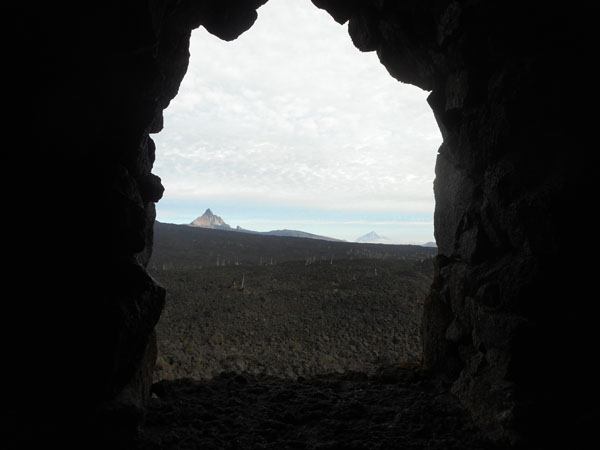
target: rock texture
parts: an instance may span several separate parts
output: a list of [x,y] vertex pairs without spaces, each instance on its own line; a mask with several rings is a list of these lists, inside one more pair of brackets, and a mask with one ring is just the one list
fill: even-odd
[[[353,42],[362,51],[375,51],[393,77],[431,91],[429,99],[444,138],[436,166],[436,237],[440,252],[433,287],[424,311],[424,366],[444,372],[453,379],[453,392],[497,441],[537,449],[549,441],[566,444],[588,432],[599,401],[594,362],[596,337],[594,267],[584,261],[596,248],[590,210],[597,204],[592,159],[598,97],[594,70],[589,67],[597,51],[596,21],[599,7],[593,2],[446,0],[313,0],[340,22],[346,22]],[[141,419],[154,325],[162,308],[165,292],[144,270],[151,251],[154,204],[163,195],[160,179],[151,173],[155,147],[150,135],[162,128],[162,111],[176,94],[187,66],[189,32],[198,25],[229,41],[251,26],[262,0],[136,0],[128,2],[10,2],[3,4],[4,100],[6,140],[4,166],[13,179],[5,185],[5,235],[12,245],[4,253],[7,268],[4,284],[12,288],[3,303],[3,315],[12,326],[4,329],[6,371],[8,446],[60,442],[63,449],[74,435],[91,433],[106,425],[120,443]],[[593,242],[592,249],[578,245],[583,239]],[[48,217],[42,229],[35,218]]]
[[[589,357],[593,352],[593,323],[588,282],[592,268],[583,264],[569,267],[572,261],[584,261],[583,250],[572,240],[578,235],[593,236],[591,226],[572,219],[591,201],[593,187],[585,150],[591,137],[585,128],[592,123],[583,106],[592,98],[571,88],[589,84],[589,75],[578,70],[582,57],[596,45],[589,19],[597,13],[596,7],[543,2],[427,1],[361,1],[313,0],[316,5],[327,9],[338,22],[347,22],[350,35],[358,49],[375,52],[393,77],[431,91],[428,99],[444,137],[436,163],[435,198],[435,231],[439,252],[435,280],[425,308],[424,323],[424,366],[444,371],[455,378],[452,390],[478,421],[502,444],[541,448],[545,439],[567,441],[580,433],[596,407],[581,401],[589,395],[598,400]],[[547,435],[548,428],[577,430]],[[573,366],[564,363],[566,356]]]
[[433,374],[412,368],[389,366],[370,376],[361,373],[329,374],[293,382],[271,377],[225,372],[211,380],[201,382],[188,379],[159,382],[152,388],[157,397],[152,399],[146,427],[131,449],[138,450],[160,450],[188,448],[273,450],[288,449],[311,450],[396,450],[501,450],[486,439],[448,391],[447,383]]
[[269,265],[235,265],[185,269],[152,270],[153,275],[167,288],[166,305],[157,327],[159,356],[154,380],[185,378],[208,380],[224,371],[246,372],[255,375],[270,375],[282,378],[312,377],[323,373],[352,371],[370,374],[386,363],[418,363],[421,356],[420,322],[423,314],[423,302],[429,289],[433,270],[431,258],[422,262],[389,258],[322,261],[307,265],[303,260]]
[[[134,433],[142,420],[153,366],[154,330],[164,303],[164,290],[144,270],[151,253],[155,203],[164,192],[159,177],[151,173],[156,149],[150,135],[162,129],[162,111],[175,95],[187,68],[190,30],[201,25],[225,40],[233,39],[254,23],[257,7],[265,1],[206,1],[136,0],[126,2],[5,4],[1,8],[7,23],[0,32],[9,69],[4,80],[11,152],[4,164],[15,176],[16,194],[8,194],[9,227],[6,234],[14,245],[4,255],[10,265],[6,279],[16,282],[17,293],[11,295],[2,314],[14,325],[2,338],[9,348],[5,356],[13,370],[5,371],[8,394],[4,405],[11,413],[6,422],[8,447],[32,448],[59,443],[59,447],[97,445],[116,448]],[[80,445],[81,436],[87,437],[86,445]]]

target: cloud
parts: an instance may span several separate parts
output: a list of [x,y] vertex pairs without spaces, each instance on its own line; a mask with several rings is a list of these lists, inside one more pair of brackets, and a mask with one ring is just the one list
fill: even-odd
[[433,213],[434,202],[432,190],[435,158],[441,139],[431,111],[425,100],[427,93],[392,79],[373,53],[362,53],[353,47],[345,26],[340,26],[325,12],[306,2],[272,0],[260,8],[257,23],[237,40],[227,44],[200,28],[192,33],[190,66],[177,96],[165,112],[165,129],[154,137],[157,144],[157,157],[154,170],[161,177],[166,188],[165,198],[199,198],[296,207],[328,210],[410,212]]

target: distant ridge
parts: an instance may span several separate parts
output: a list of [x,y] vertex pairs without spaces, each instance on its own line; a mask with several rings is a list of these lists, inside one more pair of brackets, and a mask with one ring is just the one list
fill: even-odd
[[303,238],[316,239],[335,242],[347,242],[347,241],[339,239],[323,236],[301,231],[297,230],[290,230],[286,229],[280,230],[274,230],[263,232],[248,230],[237,226],[233,231],[252,234],[265,235],[285,237],[296,237]]
[[203,215],[198,217],[188,225],[189,226],[212,229],[218,229],[246,233],[287,237],[296,237],[338,242],[346,242],[343,240],[337,239],[296,230],[274,230],[265,232],[261,232],[244,229],[238,226],[234,229],[219,216],[213,213],[209,207]]
[[338,260],[349,259],[373,259],[396,258],[421,261],[434,256],[438,250],[417,245],[388,245],[361,243],[342,241],[333,242],[320,239],[310,239],[298,237],[270,235],[266,233],[238,232],[232,229],[213,229],[183,224],[171,224],[154,221],[154,244],[151,263],[154,267],[187,267],[214,266],[219,260],[219,265],[255,264],[278,264],[288,261],[317,261],[329,264]]
[[342,242],[346,241],[338,239],[317,235],[301,231],[295,230],[289,230],[285,229],[283,230],[275,230],[267,232],[263,232],[259,234],[270,235],[288,237],[297,237],[304,238],[317,239],[329,241]]

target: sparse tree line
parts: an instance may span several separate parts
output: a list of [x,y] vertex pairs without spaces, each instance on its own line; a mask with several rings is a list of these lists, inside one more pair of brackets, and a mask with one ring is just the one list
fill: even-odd
[[318,263],[321,264],[325,262],[327,262],[331,265],[332,265],[334,260],[334,256],[332,254],[329,260],[329,257],[323,255],[319,258],[315,256],[311,256],[306,258],[305,265],[306,266]]
[[[231,258],[226,258],[218,255],[215,262],[216,267],[236,266],[240,266],[244,265],[249,266],[273,266],[278,264],[278,260],[272,257],[259,257],[256,264],[245,261],[240,261],[237,257]],[[391,257],[382,253],[370,252],[366,254],[354,255],[349,254],[349,260],[360,259],[372,259],[381,260],[388,259],[421,262],[431,259],[431,255],[422,255],[418,254],[403,256],[397,256]],[[176,264],[172,261],[159,264],[151,264],[150,269],[154,271],[187,270],[201,270],[214,265],[210,264],[188,264],[179,262]],[[307,256],[304,260],[304,265],[308,266],[316,264],[326,264],[333,265],[335,261],[340,260],[333,255]],[[284,261],[287,262],[295,262],[293,261]]]

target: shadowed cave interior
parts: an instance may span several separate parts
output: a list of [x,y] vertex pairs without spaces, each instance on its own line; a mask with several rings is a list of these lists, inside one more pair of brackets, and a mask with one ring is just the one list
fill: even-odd
[[[593,266],[588,259],[595,251],[590,210],[595,204],[592,169],[595,91],[594,72],[587,66],[597,46],[593,22],[597,5],[442,0],[374,1],[312,0],[340,23],[347,23],[351,40],[360,51],[375,51],[392,77],[431,92],[428,99],[444,137],[435,168],[435,230],[438,249],[433,285],[426,302],[422,328],[423,356],[419,370],[381,375],[381,386],[417,392],[415,379],[434,377],[418,389],[449,395],[492,444],[505,448],[544,448],[549,442],[576,445],[592,434],[598,394],[594,361],[595,352]],[[3,425],[8,448],[27,448],[40,443],[107,448],[130,448],[147,421],[156,346],[154,330],[164,304],[165,291],[145,271],[152,251],[154,208],[164,189],[152,169],[155,147],[150,135],[162,129],[162,112],[176,93],[187,68],[190,30],[202,26],[224,40],[235,39],[255,22],[261,1],[141,0],[80,5],[52,4],[3,5],[5,51],[9,147],[6,166],[18,177],[14,195],[6,193],[7,237],[18,244],[7,249],[8,282],[19,283],[5,301],[6,328],[6,409],[12,412]],[[420,419],[442,420],[425,407]],[[281,397],[276,404],[294,403],[293,399]]]

